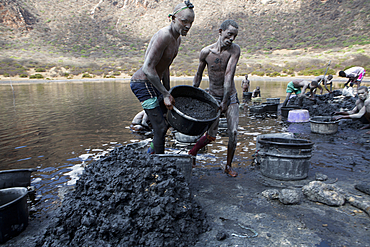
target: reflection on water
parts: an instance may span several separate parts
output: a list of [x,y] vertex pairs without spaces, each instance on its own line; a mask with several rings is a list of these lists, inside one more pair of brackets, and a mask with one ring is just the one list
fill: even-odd
[[[66,185],[73,185],[87,164],[93,160],[105,155],[115,147],[149,138],[147,136],[133,135],[128,128],[132,119],[141,109],[139,102],[130,90],[129,81],[119,82],[99,82],[24,84],[12,85],[0,84],[0,170],[27,168],[38,168],[37,172],[32,173],[32,185],[36,189],[39,208],[46,209],[57,199],[57,188]],[[251,119],[241,112],[238,143],[234,163],[241,165],[248,165],[255,148],[255,139],[258,134],[282,131],[278,119],[269,118],[263,119]],[[227,137],[219,136],[217,141],[208,147],[209,152],[199,155],[198,162],[204,166],[219,166],[226,158]],[[274,97],[284,98],[286,82],[272,82],[260,81],[256,83],[252,81],[252,89],[260,85],[263,98]],[[192,80],[171,81],[171,86],[182,85],[192,85]],[[239,96],[242,94],[240,85],[242,81],[235,81]],[[172,148],[174,142],[170,136],[167,143],[167,148]],[[200,88],[208,88],[208,81],[203,81]]]

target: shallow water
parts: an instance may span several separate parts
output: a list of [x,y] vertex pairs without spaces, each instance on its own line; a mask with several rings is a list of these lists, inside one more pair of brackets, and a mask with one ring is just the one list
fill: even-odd
[[[132,134],[128,127],[132,119],[141,109],[139,102],[130,90],[129,81],[121,82],[90,82],[23,84],[0,84],[0,170],[27,168],[38,168],[37,172],[32,173],[32,180],[31,185],[35,188],[36,196],[34,203],[37,213],[46,210],[58,201],[58,188],[68,185],[73,185],[85,166],[92,160],[105,155],[115,147],[149,138],[151,136]],[[257,135],[267,133],[276,133],[288,130],[279,118],[250,118],[240,109],[239,135],[238,144],[233,165],[246,166],[252,162],[252,155],[255,150],[255,142]],[[201,167],[218,167],[225,162],[228,137],[220,134],[215,143],[209,145],[206,152],[198,156],[197,161]],[[264,81],[252,82],[252,88],[260,85],[263,98],[281,98],[281,103],[284,99],[286,82]],[[166,145],[168,151],[180,152],[184,147],[178,146],[169,131]],[[182,85],[191,85],[191,80],[179,81],[172,81],[171,86]],[[240,99],[242,94],[240,85],[241,81],[235,81]],[[208,82],[204,81],[200,88],[208,88]]]

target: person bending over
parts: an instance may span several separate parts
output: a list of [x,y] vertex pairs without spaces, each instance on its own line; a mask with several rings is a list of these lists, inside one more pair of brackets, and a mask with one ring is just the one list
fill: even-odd
[[359,87],[366,72],[364,68],[360,67],[352,67],[344,71],[340,71],[339,74],[340,77],[344,77],[349,78],[348,80],[344,85],[346,88],[349,82],[350,83],[350,87],[353,87],[354,84],[356,84],[358,88]]
[[301,107],[302,105],[303,99],[306,89],[310,88],[310,99],[314,99],[314,89],[318,88],[321,90],[320,94],[322,94],[323,90],[323,88],[319,85],[317,81],[314,80],[310,82],[306,80],[300,79],[295,79],[287,84],[287,86],[286,93],[287,93],[285,101],[284,101],[282,106],[285,107],[289,101],[290,97],[293,92],[298,96],[298,103]]

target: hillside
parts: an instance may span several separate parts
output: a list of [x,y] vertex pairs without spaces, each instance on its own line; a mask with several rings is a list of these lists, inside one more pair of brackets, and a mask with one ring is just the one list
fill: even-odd
[[[68,78],[79,76],[103,76],[108,77],[129,76],[142,64],[146,47],[152,35],[159,29],[169,24],[167,16],[180,1],[158,0],[53,0],[46,1],[36,0],[1,0],[0,5],[0,75],[28,77],[32,74],[47,72],[50,77],[64,76]],[[352,65],[358,65],[370,69],[370,5],[368,0],[330,0],[326,1],[310,0],[193,0],[196,17],[194,24],[188,36],[184,38],[179,53],[171,69],[172,75],[194,75],[197,65],[199,52],[201,48],[217,40],[219,24],[226,19],[234,19],[239,25],[239,33],[236,42],[243,49],[237,72],[239,74],[251,73],[261,75],[306,75],[323,73],[329,60],[332,60],[330,74]]]

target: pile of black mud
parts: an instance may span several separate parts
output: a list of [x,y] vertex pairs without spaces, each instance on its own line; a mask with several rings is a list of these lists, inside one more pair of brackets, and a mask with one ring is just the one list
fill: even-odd
[[[335,90],[332,95],[328,94],[318,95],[315,96],[315,100],[311,100],[307,98],[303,98],[303,104],[302,109],[306,109],[309,111],[310,117],[317,116],[333,116],[335,112],[352,110],[355,106],[356,101],[358,100],[358,96],[352,97],[345,97],[341,96],[342,94],[340,90]],[[359,129],[367,123],[362,119],[344,119],[346,120],[341,120],[340,125],[341,129]],[[295,97],[295,100],[291,100],[287,106],[294,105],[298,105],[298,97]]]
[[193,246],[198,239],[198,235],[208,230],[208,225],[205,214],[193,198],[183,175],[177,171],[175,165],[168,162],[164,159],[159,160],[155,155],[144,154],[131,148],[125,146],[114,149],[109,156],[91,163],[85,170],[83,174],[76,184],[75,190],[66,195],[60,208],[42,236],[37,239],[37,246],[51,246],[55,247],[78,246]]
[[[351,110],[355,107],[355,103],[358,97],[336,97],[342,95],[341,90],[335,90],[332,95],[328,94],[318,95],[315,96],[315,100],[311,100],[307,98],[303,98],[303,104],[302,109],[307,109],[309,112],[311,117],[314,116],[331,116],[335,112]],[[290,101],[288,106],[291,105],[298,105],[298,100],[296,96],[294,101]]]
[[175,105],[178,110],[184,114],[193,118],[202,120],[215,118],[217,115],[217,109],[211,105],[205,102],[201,101],[200,100],[188,97],[176,97],[175,100]]

